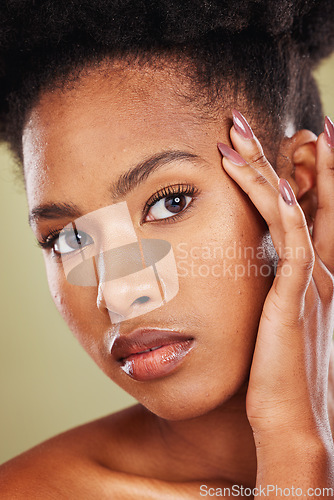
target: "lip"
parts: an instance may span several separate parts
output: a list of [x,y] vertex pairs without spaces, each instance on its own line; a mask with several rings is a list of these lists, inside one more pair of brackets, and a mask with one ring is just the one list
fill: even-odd
[[146,381],[162,377],[172,372],[182,361],[194,346],[194,337],[186,335],[174,330],[162,330],[147,328],[141,328],[135,330],[129,334],[120,336],[116,339],[111,352],[113,356],[120,365],[122,370],[132,378],[139,381]]

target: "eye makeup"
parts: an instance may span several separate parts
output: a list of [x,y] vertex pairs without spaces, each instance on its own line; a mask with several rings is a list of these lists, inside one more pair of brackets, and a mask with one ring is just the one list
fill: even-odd
[[[195,185],[189,184],[179,184],[173,185],[169,185],[162,188],[151,196],[144,206],[143,215],[141,223],[152,222],[160,222],[164,223],[168,221],[169,223],[169,219],[175,220],[177,217],[181,218],[181,214],[186,211],[196,197],[199,195],[200,191]],[[179,196],[187,196],[192,198],[192,201],[180,212],[165,218],[146,221],[145,220],[151,208],[161,200],[165,198],[172,197],[176,197]]]
[[[186,212],[191,209],[194,199],[200,194],[200,190],[195,185],[178,183],[174,185],[168,185],[162,188],[151,196],[144,205],[143,211],[143,215],[141,220],[141,224],[152,223],[170,223],[182,219]],[[145,220],[151,208],[161,200],[168,197],[172,198],[179,197],[190,197],[191,201],[179,212],[171,216],[159,219],[149,220]],[[52,249],[55,255],[61,255],[55,250],[55,246],[64,227],[50,230],[37,241],[38,245],[45,250]]]

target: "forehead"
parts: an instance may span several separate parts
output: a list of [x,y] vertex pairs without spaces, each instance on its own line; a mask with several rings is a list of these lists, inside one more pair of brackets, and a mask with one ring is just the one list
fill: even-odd
[[[204,119],[199,105],[186,104],[185,99],[178,96],[191,90],[188,83],[169,70],[138,69],[132,68],[112,68],[109,72],[93,70],[89,71],[68,89],[45,92],[38,103],[31,112],[25,127],[23,137],[23,153],[26,184],[29,205],[33,204],[41,196],[45,197],[54,195],[68,197],[68,188],[75,182],[91,186],[105,176],[118,176],[139,159],[163,149],[185,147],[191,152],[196,148],[207,147],[208,138],[216,128],[216,124],[211,120]],[[214,141],[219,138],[214,132]]]

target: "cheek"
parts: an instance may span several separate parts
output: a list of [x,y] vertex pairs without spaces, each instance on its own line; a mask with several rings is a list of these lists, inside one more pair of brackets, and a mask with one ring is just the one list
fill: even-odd
[[235,295],[231,296],[231,290],[235,290],[237,295],[248,290],[250,293],[264,284],[272,282],[275,250],[272,245],[268,230],[259,215],[253,214],[242,210],[240,214],[228,218],[228,224],[226,219],[215,217],[212,224],[199,224],[201,231],[192,229],[182,241],[172,242],[180,280],[190,290],[194,291],[199,288],[202,292],[202,298],[211,297],[214,292],[219,290],[219,297],[226,299],[226,303],[235,302]]
[[89,346],[92,346],[92,341],[97,335],[98,328],[101,328],[101,320],[103,320],[103,316],[97,308],[97,287],[87,287],[72,285],[66,280],[61,264],[49,260],[52,260],[45,255],[45,263],[49,288],[53,300],[59,312],[69,327],[72,332],[87,351]]
[[264,300],[273,280],[273,267],[265,255],[261,254],[261,246],[239,246],[235,240],[228,239],[207,241],[204,245],[199,241],[192,241],[179,246],[176,256],[180,287],[179,298],[183,302],[196,304],[196,308],[202,311],[202,315],[213,325],[222,325],[227,322],[230,329],[238,329],[247,323],[248,327],[258,319]]

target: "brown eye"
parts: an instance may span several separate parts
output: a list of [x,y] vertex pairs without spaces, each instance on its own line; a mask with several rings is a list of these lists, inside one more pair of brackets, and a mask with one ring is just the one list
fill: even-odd
[[166,209],[173,213],[178,213],[184,209],[186,205],[186,199],[185,195],[181,194],[182,195],[177,195],[169,196],[165,198],[165,202],[164,204]]
[[162,198],[153,204],[150,209],[147,215],[146,220],[156,220],[165,219],[181,212],[187,207],[192,200],[193,196],[189,196],[180,193],[166,196]]

